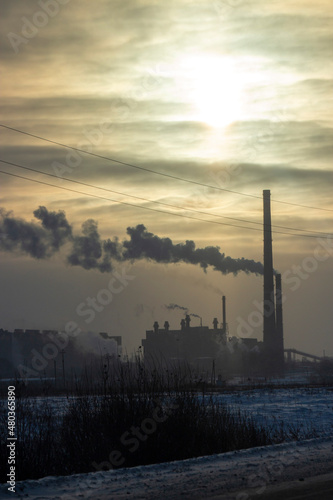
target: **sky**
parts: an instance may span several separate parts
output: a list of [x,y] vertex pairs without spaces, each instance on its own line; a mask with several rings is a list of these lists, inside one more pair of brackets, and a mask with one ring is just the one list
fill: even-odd
[[165,307],[173,302],[202,317],[204,324],[211,327],[214,316],[221,320],[221,296],[226,294],[229,335],[263,338],[259,315],[262,299],[262,191],[269,188],[272,197],[273,261],[275,269],[282,273],[285,345],[318,355],[333,355],[332,326],[333,238],[332,234],[333,72],[333,15],[331,1],[229,0],[204,1],[172,0],[165,2],[150,0],[106,1],[48,0],[1,0],[1,125],[1,155],[0,178],[1,328],[64,329],[69,320],[77,323],[82,330],[122,335],[124,348],[130,353],[139,349],[142,340],[155,321],[178,329],[184,311]]

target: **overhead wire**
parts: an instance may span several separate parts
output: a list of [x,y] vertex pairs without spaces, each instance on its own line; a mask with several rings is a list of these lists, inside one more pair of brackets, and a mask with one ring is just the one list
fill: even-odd
[[[123,165],[132,168],[180,181],[189,183],[213,189],[243,196],[261,199],[260,196],[219,187],[184,178],[163,172],[159,172],[148,168],[136,165],[132,163],[126,162],[107,156],[102,155],[76,147],[72,146],[56,141],[34,134],[12,127],[10,127],[4,124],[0,124],[0,127],[44,141],[50,143],[88,155],[109,161]],[[333,212],[333,210],[322,207],[316,207],[273,199],[271,199],[272,202],[279,203],[311,209]]]
[[[240,226],[233,224],[221,222],[215,220],[211,220],[201,219],[197,217],[161,210],[153,208],[113,199],[90,193],[87,193],[63,186],[59,186],[39,180],[0,170],[0,173],[25,180],[60,189],[75,193],[100,199],[110,201],[124,205],[156,212],[179,217],[185,218],[202,222],[214,224],[234,227],[240,229],[252,230],[257,231],[262,231],[262,229],[245,226]],[[289,233],[278,231],[274,231],[274,234],[282,234],[290,236],[302,237],[315,238],[319,237],[311,234],[301,234]]]
[[[146,202],[182,210],[193,213],[231,220],[248,223],[255,224],[262,226],[261,222],[254,221],[221,215],[176,205],[149,199],[117,191],[76,180],[65,177],[61,177],[61,179],[70,182],[92,188],[97,189],[132,198]],[[57,175],[35,169],[12,162],[0,159],[0,162],[6,164],[47,176],[59,179]],[[306,232],[312,234],[318,234],[327,236],[327,233],[316,231],[312,231],[308,230],[277,225],[272,225],[272,227],[294,231]]]

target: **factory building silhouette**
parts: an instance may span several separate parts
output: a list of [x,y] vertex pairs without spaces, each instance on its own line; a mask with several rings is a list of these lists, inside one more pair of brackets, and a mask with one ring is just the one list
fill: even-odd
[[33,380],[52,379],[61,383],[66,379],[73,379],[81,376],[87,366],[94,364],[100,364],[101,357],[120,359],[122,352],[122,337],[112,335],[102,332],[95,334],[83,332],[85,339],[84,343],[77,338],[68,337],[63,332],[56,330],[18,329],[11,331],[0,329],[0,380],[10,377]]
[[[222,322],[220,326],[216,317],[213,321],[213,329],[206,326],[190,326],[191,317],[187,314],[181,321],[181,328],[177,330],[170,330],[169,323],[165,321],[163,330],[155,320],[153,330],[146,331],[146,338],[142,340],[146,360],[155,357],[166,362],[179,361],[183,360],[193,365],[205,365],[212,364],[222,371],[232,371],[234,362],[234,368],[241,368],[237,365],[242,364],[242,368],[252,372],[259,370],[267,375],[274,374],[282,374],[284,369],[284,352],[281,274],[275,273],[273,266],[270,190],[263,190],[263,224],[264,246],[264,267],[263,278],[264,282],[263,303],[263,342],[258,342],[257,338],[241,338],[229,337],[228,326],[226,320],[226,297],[222,296]],[[275,291],[274,288],[274,273],[275,275]],[[251,367],[251,361],[255,366]]]
[[[164,322],[162,328],[156,320],[152,330],[146,330],[146,337],[142,340],[143,354],[145,363],[151,360],[164,364],[184,362],[198,368],[207,374],[209,370],[217,376],[227,377],[236,373],[248,376],[263,375],[267,376],[283,374],[285,364],[284,353],[286,352],[289,364],[295,354],[317,361],[325,359],[293,349],[284,349],[282,284],[281,275],[274,270],[273,259],[271,210],[270,190],[263,190],[263,266],[259,263],[258,272],[263,273],[263,302],[262,309],[263,331],[263,341],[247,336],[247,332],[242,332],[243,337],[237,337],[229,329],[226,317],[226,297],[222,296],[221,313],[222,321],[211,317],[210,326],[203,326],[201,317],[189,312],[186,308],[171,304],[171,310],[175,307],[185,310],[186,314],[180,323],[180,328],[172,329],[168,321]],[[51,330],[23,330],[17,329],[11,332],[0,329],[0,378],[16,376],[24,377],[22,366],[29,372],[34,371],[37,377],[52,377],[65,379],[65,368],[73,374],[79,374],[84,365],[91,363],[93,358],[100,359],[108,355],[108,361],[113,357],[121,362],[122,354],[121,347],[122,341],[120,336],[113,336],[102,332],[96,337],[101,341],[108,343],[103,348],[107,354],[99,347],[94,351],[91,347],[90,339],[86,346],[82,347],[82,338],[71,338],[65,348],[61,347],[63,333]],[[200,326],[191,321],[191,316],[200,318]],[[114,344],[112,357],[109,352],[111,339]],[[147,233],[149,241],[155,236]],[[173,243],[168,241],[169,247]]]
[[225,313],[225,297],[223,297],[223,322],[220,326],[217,318],[212,319],[213,329],[206,326],[190,326],[191,318],[188,313],[181,321],[179,330],[170,330],[168,321],[165,321],[163,329],[160,329],[157,320],[153,326],[153,330],[146,331],[146,338],[141,341],[144,348],[145,357],[153,356],[162,353],[165,360],[185,360],[191,363],[213,359],[217,354],[220,348],[226,345],[227,341],[227,327]]

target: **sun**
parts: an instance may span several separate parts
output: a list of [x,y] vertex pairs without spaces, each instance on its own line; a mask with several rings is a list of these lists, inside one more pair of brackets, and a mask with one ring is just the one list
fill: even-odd
[[210,56],[198,56],[187,59],[184,63],[186,70],[189,88],[188,97],[191,101],[193,106],[194,119],[201,121],[213,127],[226,127],[241,117],[241,94],[239,77],[236,74],[234,66],[230,60],[224,57]]

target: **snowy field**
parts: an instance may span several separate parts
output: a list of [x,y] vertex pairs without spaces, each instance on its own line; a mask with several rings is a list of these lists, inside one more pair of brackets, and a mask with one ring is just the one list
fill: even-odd
[[[294,428],[312,430],[320,435],[333,433],[333,388],[305,388],[284,388],[274,389],[258,388],[250,390],[238,390],[211,394],[214,399],[223,403],[235,411],[242,410],[254,418],[257,423],[279,429],[282,423],[285,427],[290,425]],[[59,396],[61,397],[35,398],[37,407],[41,406],[46,400],[52,407],[55,415],[61,415],[65,413],[71,401],[71,397]],[[211,397],[208,391],[205,397]]]
[[[70,500],[70,498],[119,499],[175,500],[179,498],[203,499],[201,498],[245,500],[252,498],[265,498],[273,485],[280,485],[287,481],[302,480],[308,481],[311,477],[323,474],[333,473],[333,392],[330,388],[300,389],[283,388],[270,390],[262,389],[229,392],[212,396],[224,402],[235,410],[244,410],[258,422],[278,429],[281,424],[299,429],[301,437],[300,441],[233,452],[188,460],[148,466],[114,470],[64,477],[44,478],[37,481],[25,481],[17,483],[16,494],[8,493],[6,485],[0,485],[0,498],[21,498]],[[51,398],[56,413],[62,413],[68,403],[66,398]],[[305,439],[308,431],[316,436],[314,439]]]
[[241,409],[253,417],[258,423],[271,426],[277,429],[283,424],[285,426],[291,426],[295,429],[313,431],[320,436],[333,434],[333,390],[330,388],[306,388],[296,389],[284,388],[282,389],[256,389],[248,391],[240,391],[222,394],[218,397],[227,404],[231,408],[236,410]]

